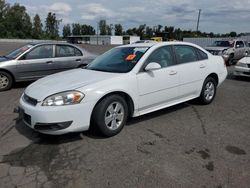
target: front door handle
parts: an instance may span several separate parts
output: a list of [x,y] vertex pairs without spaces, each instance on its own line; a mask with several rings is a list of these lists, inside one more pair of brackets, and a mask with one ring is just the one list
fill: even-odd
[[169,75],[176,75],[177,73],[178,72],[173,70],[171,71],[170,71]]
[[81,62],[81,59],[77,59],[74,61]]
[[50,64],[54,63],[52,62],[54,61],[48,61],[45,63]]

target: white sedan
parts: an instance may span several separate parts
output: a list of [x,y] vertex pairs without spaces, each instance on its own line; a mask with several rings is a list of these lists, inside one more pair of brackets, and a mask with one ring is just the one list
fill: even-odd
[[85,69],[78,69],[56,74],[40,79],[29,86],[24,92],[20,100],[20,114],[26,124],[33,129],[42,133],[55,135],[88,130],[91,125],[105,136],[112,136],[118,134],[122,129],[126,123],[128,117],[134,117],[142,115],[190,100],[197,98],[204,104],[208,104],[212,102],[216,94],[216,89],[225,79],[227,75],[227,70],[224,61],[221,57],[212,55],[205,50],[198,46],[190,43],[178,42],[165,42],[161,43],[152,43],[127,45],[114,48],[97,58]]
[[239,60],[237,64],[235,65],[233,74],[236,76],[241,76],[250,77],[250,57],[248,56],[249,57],[245,57]]

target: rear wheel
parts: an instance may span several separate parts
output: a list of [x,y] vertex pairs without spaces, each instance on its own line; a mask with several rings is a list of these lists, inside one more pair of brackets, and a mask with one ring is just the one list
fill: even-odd
[[2,91],[9,90],[11,87],[12,86],[13,80],[10,74],[3,71],[0,71],[0,91]]
[[92,117],[92,122],[96,129],[103,135],[109,137],[113,136],[119,133],[123,128],[127,120],[128,114],[128,107],[125,100],[121,96],[117,95],[110,95],[97,104],[93,112]]
[[202,90],[200,95],[199,100],[201,103],[207,105],[205,104],[210,104],[214,99],[216,94],[217,84],[215,80],[211,77],[207,77],[209,78],[206,78],[205,82],[204,82]]

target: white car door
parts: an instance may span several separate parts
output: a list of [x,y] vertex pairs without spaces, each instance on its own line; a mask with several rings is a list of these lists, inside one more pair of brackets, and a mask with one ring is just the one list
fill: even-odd
[[[148,111],[152,108],[166,104],[177,98],[178,94],[178,88],[179,82],[177,69],[174,58],[172,48],[169,46],[165,46],[157,49],[153,52],[151,54],[147,59],[144,64],[141,71],[137,74],[138,94],[139,106],[139,110],[142,115],[144,110]],[[150,71],[144,71],[144,69],[148,64],[153,62],[161,64],[161,69]]]
[[174,48],[178,64],[178,71],[180,82],[180,91],[181,97],[183,100],[195,97],[200,93],[206,74],[207,58],[208,60],[207,54],[203,52],[200,50],[188,45],[175,45]]

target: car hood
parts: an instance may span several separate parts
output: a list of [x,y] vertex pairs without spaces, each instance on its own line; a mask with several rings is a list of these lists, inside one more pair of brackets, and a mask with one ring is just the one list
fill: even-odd
[[248,55],[247,57],[244,57],[238,61],[241,63],[250,64],[250,57]]
[[88,85],[94,83],[119,76],[121,74],[116,73],[112,73],[96,71],[84,69],[75,69],[73,70],[67,71],[48,76],[39,80],[38,80],[26,88],[25,93],[27,95],[40,101],[44,100],[47,97],[54,94],[65,91],[74,90]]
[[231,47],[222,47],[212,46],[208,46],[210,47],[205,47],[206,50],[210,50],[221,51],[229,49]]

